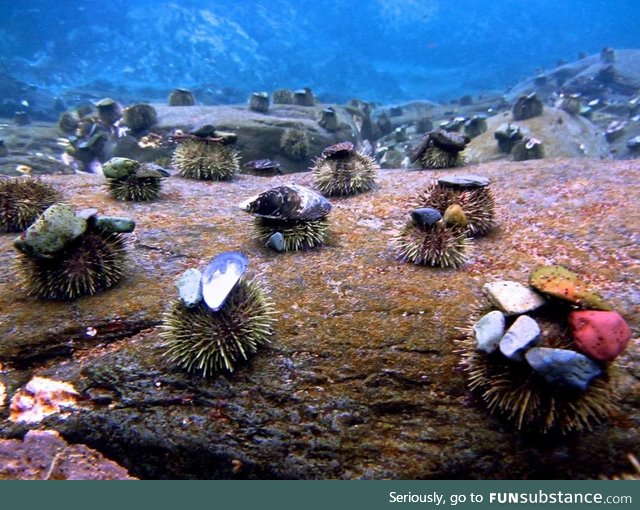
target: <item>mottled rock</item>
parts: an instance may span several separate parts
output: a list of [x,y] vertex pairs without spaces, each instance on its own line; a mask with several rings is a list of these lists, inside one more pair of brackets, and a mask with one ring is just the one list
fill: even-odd
[[178,290],[181,301],[188,308],[192,308],[198,305],[203,300],[202,285],[202,274],[198,269],[190,268],[184,272],[176,282],[176,286]]
[[588,290],[586,284],[574,273],[562,266],[554,265],[552,266],[543,266],[535,269],[530,276],[530,285],[540,292],[556,298],[564,300],[582,307],[601,310],[612,310],[611,306],[599,295]]
[[276,232],[270,236],[266,243],[266,246],[271,248],[279,252],[285,251],[285,242],[283,234],[280,232]]
[[206,267],[202,274],[202,291],[204,300],[208,307],[213,311],[218,311],[223,305],[228,295],[240,279],[246,270],[248,263],[247,257],[241,253],[237,252],[226,252],[215,257]]
[[500,341],[504,335],[505,331],[505,317],[502,312],[495,310],[486,314],[477,322],[473,326],[478,350],[489,354],[493,352],[498,348]]
[[533,319],[526,315],[521,315],[516,320],[506,332],[499,344],[500,350],[507,358],[516,361],[521,361],[525,351],[538,343],[540,339],[541,331],[537,322]]
[[78,396],[76,389],[69,383],[36,376],[28,382],[26,386],[15,393],[11,400],[9,419],[14,422],[39,423],[46,417],[74,407]]
[[107,232],[118,233],[129,233],[134,231],[135,227],[135,221],[129,218],[124,217],[104,216],[100,216],[96,221],[96,228],[100,229]]
[[540,347],[534,347],[525,352],[525,358],[534,371],[543,377],[549,384],[567,386],[585,391],[593,379],[602,373],[600,367],[593,361],[586,356],[571,350]]
[[106,178],[120,179],[124,178],[132,174],[140,167],[140,163],[131,159],[121,157],[117,157],[111,159],[104,164],[102,170]]
[[469,223],[468,219],[462,208],[459,204],[451,204],[445,211],[443,218],[444,223],[448,226],[455,226],[466,227]]
[[589,357],[602,361],[611,361],[623,352],[632,336],[631,330],[626,322],[617,312],[609,311],[571,311],[568,320],[578,349]]
[[23,440],[11,439],[0,440],[0,479],[5,480],[128,480],[133,479],[124,468],[102,456],[102,454],[83,445],[69,445],[58,432],[51,430],[32,430],[27,432]]
[[480,188],[488,186],[490,181],[487,177],[473,174],[465,174],[465,175],[441,177],[437,181],[439,185],[454,188],[471,189]]
[[98,212],[98,210],[94,208],[85,208],[87,209],[83,209],[76,213],[76,217],[77,216],[87,221],[88,221],[97,216]]
[[529,288],[518,282],[512,281],[499,281],[485,284],[483,288],[493,302],[507,315],[520,315],[536,309],[543,305],[545,302],[544,298]]
[[70,206],[63,204],[55,204],[50,207],[20,236],[14,242],[14,246],[20,251],[30,256],[46,259],[52,258],[62,250],[70,243],[84,233],[87,227],[87,220],[77,216]]
[[438,210],[431,208],[417,208],[412,211],[410,215],[413,222],[416,226],[423,227],[429,226],[434,224],[442,219],[442,214]]

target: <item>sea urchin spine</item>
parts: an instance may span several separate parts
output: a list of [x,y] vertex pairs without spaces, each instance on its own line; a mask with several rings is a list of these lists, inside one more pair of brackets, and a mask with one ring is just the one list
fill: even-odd
[[60,196],[59,192],[47,184],[37,179],[21,177],[17,178],[0,178],[0,231],[7,232],[19,232],[25,229],[47,208],[59,200]]
[[343,196],[352,195],[370,190],[374,186],[376,173],[379,167],[371,157],[354,151],[352,144],[348,143],[351,148],[340,153],[325,153],[315,161],[312,170],[314,174],[316,188],[326,196]]
[[447,267],[458,268],[465,264],[471,247],[471,240],[468,238],[466,228],[457,226],[447,227],[441,219],[433,225],[419,226],[412,221],[408,221],[398,234],[395,240],[399,258],[403,261],[408,261],[418,265],[425,265],[439,267]]
[[283,220],[260,217],[255,217],[255,227],[259,241],[266,244],[270,237],[279,231],[282,234],[284,243],[282,251],[295,251],[306,250],[325,245],[328,235],[329,222],[327,216],[316,219],[308,220],[304,219],[296,220]]
[[172,163],[182,177],[199,180],[220,181],[231,180],[239,170],[239,154],[229,146],[219,142],[203,141],[191,139],[180,143],[173,154]]

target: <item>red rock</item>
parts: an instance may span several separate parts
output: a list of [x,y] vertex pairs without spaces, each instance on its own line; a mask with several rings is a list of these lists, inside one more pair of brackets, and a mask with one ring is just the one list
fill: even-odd
[[591,358],[602,361],[611,361],[624,351],[631,337],[631,331],[625,320],[616,312],[608,311],[591,311],[574,311],[569,314],[569,321],[577,348]]

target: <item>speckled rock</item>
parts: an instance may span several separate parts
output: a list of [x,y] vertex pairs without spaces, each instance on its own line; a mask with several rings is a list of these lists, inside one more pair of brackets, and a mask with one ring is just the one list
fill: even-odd
[[488,354],[492,353],[498,348],[500,341],[504,335],[505,331],[505,317],[502,312],[495,310],[484,315],[479,321],[474,324],[473,329],[477,344],[477,349]]
[[611,361],[621,354],[627,346],[632,335],[630,328],[624,319],[617,312],[609,311],[574,311],[569,314],[568,320],[571,327],[576,346],[581,352],[594,359],[602,361]]
[[183,304],[188,308],[192,308],[198,305],[203,300],[202,287],[202,274],[198,269],[190,268],[184,272],[176,282],[176,286],[178,290],[179,296]]
[[585,391],[593,379],[603,372],[597,364],[586,356],[572,350],[538,347],[534,347],[525,352],[525,358],[534,371],[543,377],[549,384],[566,386]]
[[444,211],[443,219],[444,223],[448,226],[455,226],[466,227],[469,223],[468,219],[462,208],[459,204],[452,204]]
[[462,175],[442,177],[437,180],[439,185],[457,189],[472,189],[485,187],[489,185],[489,177],[471,174],[465,174]]
[[585,282],[579,279],[578,275],[562,266],[543,266],[535,269],[531,274],[529,280],[532,287],[544,294],[587,308],[601,310],[612,310],[611,305],[604,300],[601,296],[594,292],[589,291]]
[[31,256],[44,259],[52,258],[74,240],[84,233],[87,227],[87,220],[77,216],[70,206],[63,204],[54,204],[44,211],[42,215],[20,236],[15,240],[14,245],[20,251]]
[[135,227],[135,221],[129,218],[124,217],[104,216],[99,216],[95,223],[97,228],[107,232],[118,233],[130,233],[134,231]]
[[133,173],[140,167],[140,163],[134,160],[120,157],[109,159],[103,166],[103,173],[105,177],[110,178],[121,179]]
[[483,289],[494,303],[507,315],[520,315],[534,310],[542,306],[545,302],[544,298],[534,291],[518,282],[512,281],[499,281],[486,284]]
[[516,320],[506,332],[499,344],[500,350],[507,358],[516,361],[521,361],[526,350],[539,343],[541,332],[538,323],[533,319],[525,315],[521,315]]

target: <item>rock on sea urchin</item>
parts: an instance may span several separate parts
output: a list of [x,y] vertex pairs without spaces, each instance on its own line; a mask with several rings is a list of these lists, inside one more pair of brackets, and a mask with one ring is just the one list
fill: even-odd
[[457,268],[466,263],[471,246],[471,240],[467,237],[467,228],[458,226],[447,226],[441,218],[435,218],[441,215],[438,211],[434,211],[432,219],[425,221],[420,220],[419,215],[424,214],[420,208],[412,212],[412,219],[406,223],[394,240],[398,253],[399,260],[408,261],[418,265],[425,265],[437,267],[448,267]]
[[[281,240],[277,245],[280,251],[293,251],[310,249],[324,244],[328,236],[328,221],[327,216],[331,209],[331,204],[325,197],[310,189],[299,185],[284,185],[275,187],[245,201],[238,206],[242,209],[256,216],[255,223],[258,239],[266,243],[274,235],[279,234]],[[268,246],[277,246],[274,242]]]
[[107,180],[106,185],[111,196],[117,200],[126,201],[152,201],[160,195],[162,180],[169,175],[165,170],[157,165],[150,163],[140,163],[134,160],[123,158],[112,158],[103,167],[103,172]]
[[179,171],[179,175],[186,178],[201,180],[220,181],[231,180],[239,170],[239,155],[235,150],[219,141],[211,141],[207,139],[199,140],[194,137],[179,144],[175,150],[172,159],[172,165]]
[[237,362],[248,359],[261,346],[270,342],[275,321],[273,303],[256,280],[246,280],[243,276],[248,261],[244,255],[236,252],[228,252],[220,255],[213,260],[202,273],[193,269],[186,271],[177,283],[180,297],[165,314],[162,329],[163,345],[166,349],[164,354],[171,361],[190,372],[199,372],[205,377],[223,369],[233,371]]
[[379,167],[371,157],[357,152],[350,142],[344,142],[326,148],[318,159],[314,163],[313,170],[316,188],[326,196],[343,196],[355,194],[370,190],[374,186],[376,173]]
[[469,234],[473,236],[486,234],[495,227],[495,200],[488,186],[489,180],[483,177],[470,175],[466,176],[456,176],[440,179],[431,183],[424,191],[420,192],[416,200],[416,207],[432,208],[445,212],[452,204],[458,204],[462,209],[468,221]]
[[46,209],[60,199],[60,193],[49,185],[37,179],[20,177],[18,178],[0,178],[0,231],[7,232],[19,232],[25,229]]
[[69,300],[85,295],[91,295],[114,286],[123,277],[127,261],[124,237],[120,234],[133,231],[134,222],[125,218],[98,217],[94,209],[85,210],[75,215],[68,205],[54,205],[45,211],[41,217],[21,236],[15,240],[14,245],[20,252],[17,259],[17,269],[27,293],[48,299]]

